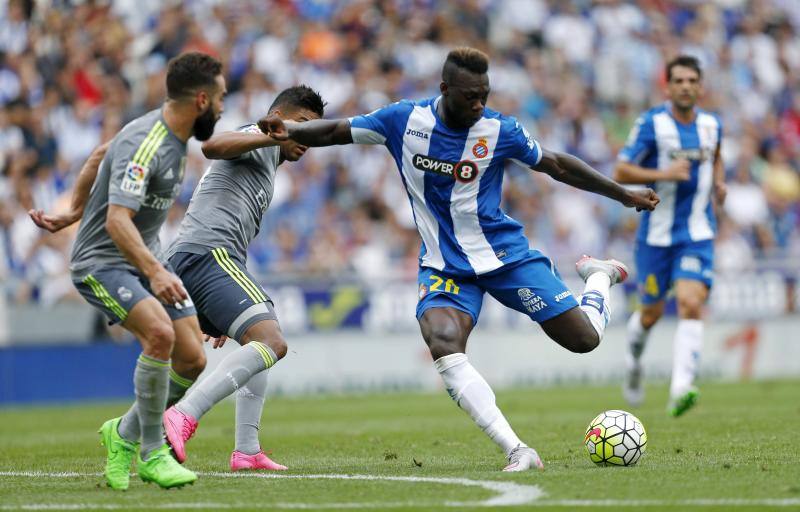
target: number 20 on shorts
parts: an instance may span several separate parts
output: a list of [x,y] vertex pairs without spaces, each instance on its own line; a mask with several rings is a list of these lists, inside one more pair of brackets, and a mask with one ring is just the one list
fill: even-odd
[[452,278],[448,278],[446,281],[442,278],[436,275],[432,275],[428,278],[433,282],[429,289],[431,292],[436,291],[440,291],[443,284],[444,284],[444,291],[447,293],[459,294],[459,287]]

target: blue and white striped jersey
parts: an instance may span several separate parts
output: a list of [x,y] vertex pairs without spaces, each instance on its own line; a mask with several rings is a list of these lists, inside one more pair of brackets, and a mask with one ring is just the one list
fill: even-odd
[[620,152],[618,160],[631,163],[645,168],[666,169],[674,159],[685,158],[691,162],[690,180],[684,182],[660,181],[649,185],[658,193],[661,201],[653,212],[644,211],[638,233],[638,241],[653,246],[664,247],[694,241],[714,239],[716,224],[711,202],[714,160],[715,154],[722,137],[722,125],[716,115],[697,109],[695,120],[689,124],[683,124],[672,117],[670,103],[651,108],[639,117],[624,148]]
[[542,158],[541,146],[516,120],[486,108],[481,119],[469,129],[457,130],[447,127],[438,116],[436,108],[441,97],[414,102],[405,100],[350,119],[353,142],[361,144],[385,144],[396,162],[409,197],[422,242],[420,265],[455,275],[468,276],[482,275],[528,256],[529,244],[521,224],[504,214],[500,207],[502,183],[505,165],[508,160],[515,160],[526,166],[536,166]]

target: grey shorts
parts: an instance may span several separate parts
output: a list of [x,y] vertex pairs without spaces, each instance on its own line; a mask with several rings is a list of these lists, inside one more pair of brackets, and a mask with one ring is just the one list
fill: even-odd
[[[79,292],[89,303],[107,316],[110,324],[123,323],[131,310],[138,302],[149,297],[154,297],[147,279],[134,270],[125,268],[99,267],[94,269],[81,280],[73,278],[73,282]],[[190,299],[178,309],[175,305],[163,305],[171,320],[175,321],[181,318],[196,315],[195,308]],[[166,265],[167,270],[174,272],[170,265]]]
[[182,281],[197,308],[199,321],[202,331],[217,338],[223,334],[239,342],[246,330],[256,323],[263,320],[277,320],[272,300],[247,270],[245,264],[222,248],[216,248],[204,254],[181,252],[174,254],[169,261]]

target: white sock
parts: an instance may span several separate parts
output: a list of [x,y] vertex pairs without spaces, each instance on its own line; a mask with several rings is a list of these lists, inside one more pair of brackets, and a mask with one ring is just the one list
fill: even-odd
[[686,393],[693,384],[699,365],[699,361],[703,340],[703,320],[691,319],[679,319],[675,335],[673,351],[673,368],[670,392],[671,397],[676,397]]
[[628,364],[630,367],[639,362],[640,359],[649,337],[650,329],[645,329],[641,322],[641,311],[639,309],[631,315],[627,324]]
[[586,285],[583,293],[578,299],[579,306],[586,314],[597,332],[600,339],[602,339],[605,329],[610,319],[610,310],[608,305],[611,280],[607,274],[602,272],[595,272],[586,278]]
[[508,456],[513,449],[520,445],[526,446],[516,435],[510,425],[496,405],[494,393],[488,384],[468,361],[466,355],[462,353],[455,353],[437,359],[434,363],[435,367],[440,374],[451,397],[474,421],[504,452]]

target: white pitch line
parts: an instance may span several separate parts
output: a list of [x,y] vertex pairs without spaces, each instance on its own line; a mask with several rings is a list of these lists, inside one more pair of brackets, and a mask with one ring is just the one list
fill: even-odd
[[[457,485],[469,487],[479,487],[497,494],[487,500],[464,502],[445,502],[446,507],[488,507],[530,504],[544,495],[543,491],[536,485],[525,485],[512,482],[474,480],[462,478],[362,475],[332,474],[289,475],[274,473],[239,473],[217,472],[198,472],[198,475],[219,478],[305,479],[358,480],[365,481],[387,481]],[[277,503],[268,504],[270,508],[287,508],[291,509],[320,508],[371,508],[375,507],[394,508],[421,505],[417,503],[400,502],[396,503],[331,503],[327,504]],[[89,473],[61,472],[51,473],[32,471],[0,471],[0,477],[60,478],[99,477],[103,473]],[[194,504],[191,508],[252,508],[252,503],[239,505],[227,504]],[[182,508],[172,504],[166,505],[152,505],[151,508]],[[428,504],[428,506],[441,506],[441,502]],[[15,507],[0,506],[0,511]],[[97,505],[101,508],[116,507],[109,505]]]
[[[517,505],[563,507],[662,507],[666,506],[683,507],[691,506],[698,507],[715,506],[741,507],[750,506],[794,507],[800,506],[800,498],[726,499],[691,499],[677,500],[639,499],[624,500],[604,499],[592,500],[541,500],[544,493],[538,486],[517,484],[513,482],[472,480],[463,478],[329,474],[291,475],[272,473],[246,473],[200,472],[199,475],[217,478],[302,479],[320,479],[409,482],[457,485],[479,487],[499,494],[486,500],[473,502],[425,502],[331,503],[314,504],[302,503],[264,503],[263,509],[284,509],[293,510],[382,508],[427,507],[487,507]],[[0,510],[113,510],[131,508],[127,504],[98,504],[84,503],[76,504],[34,503],[17,506],[0,505]],[[214,509],[237,510],[259,508],[253,503],[174,502],[148,505],[149,509],[162,510],[187,509],[203,510]],[[29,477],[68,478],[101,477],[100,473],[18,471],[0,471],[0,477]]]

